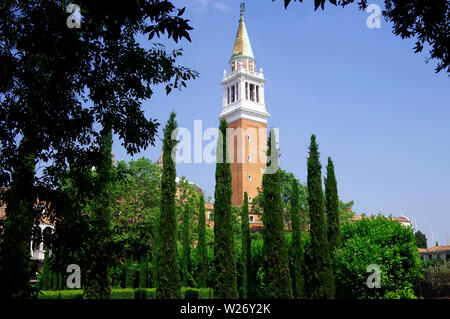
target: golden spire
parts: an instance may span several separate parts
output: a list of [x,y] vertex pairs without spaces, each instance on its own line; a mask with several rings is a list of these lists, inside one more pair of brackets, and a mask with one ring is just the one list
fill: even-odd
[[252,49],[245,24],[244,18],[245,4],[241,2],[240,12],[240,16],[239,25],[234,46],[232,56],[230,61],[239,58],[249,58],[254,60],[254,57]]

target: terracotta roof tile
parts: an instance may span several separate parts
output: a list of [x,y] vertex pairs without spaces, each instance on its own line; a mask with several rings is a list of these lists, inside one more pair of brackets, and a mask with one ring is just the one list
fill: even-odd
[[437,246],[426,248],[419,248],[419,252],[422,253],[431,253],[435,252],[450,251],[450,245],[446,245],[442,246]]

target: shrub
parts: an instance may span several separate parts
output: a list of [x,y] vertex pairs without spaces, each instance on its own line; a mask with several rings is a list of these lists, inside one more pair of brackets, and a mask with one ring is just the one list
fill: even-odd
[[144,289],[136,289],[135,292],[135,299],[147,299],[147,291]]
[[[341,237],[342,241],[342,247],[336,250],[334,269],[337,287],[337,298],[385,299],[398,298],[414,298],[413,288],[420,276],[420,262],[418,250],[415,244],[415,239],[412,228],[403,226],[398,222],[381,215],[377,217],[367,218],[347,224],[342,225]],[[367,272],[367,267],[372,264],[379,265],[381,272],[381,288],[368,288],[366,282],[370,273]]]
[[156,299],[156,288],[149,288],[145,289],[146,291],[146,299]]
[[41,291],[38,296],[38,299],[83,299],[83,290],[77,290],[79,289],[75,290],[71,290],[51,291]]
[[201,288],[199,289],[195,288],[183,287],[181,290],[182,298],[187,299],[209,299],[213,298],[213,292],[212,288]]
[[184,293],[184,298],[187,299],[199,299],[199,291],[195,289],[186,289]]
[[[110,295],[110,299],[156,299],[156,288],[144,288],[137,289],[129,288],[123,289],[112,289]],[[37,299],[83,299],[83,292],[82,288],[77,290],[48,291],[41,291]],[[212,289],[208,288],[197,289],[193,288],[186,288],[181,288],[181,293],[183,298],[188,299],[209,299],[213,298],[213,293]]]
[[112,289],[110,295],[110,299],[135,299],[135,290],[132,288],[126,288],[124,289]]

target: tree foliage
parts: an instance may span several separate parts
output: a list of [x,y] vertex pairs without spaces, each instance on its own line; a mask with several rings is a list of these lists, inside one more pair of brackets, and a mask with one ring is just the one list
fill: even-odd
[[304,274],[305,276],[304,266],[304,252],[302,240],[301,224],[300,219],[299,194],[298,196],[299,190],[298,181],[294,179],[292,187],[293,191],[293,195],[291,198],[291,209],[290,213],[292,225],[292,242],[290,251],[292,256],[292,264],[293,292],[294,298],[298,298],[300,299],[305,297],[305,285],[304,280],[305,282]]
[[141,259],[139,267],[139,288],[149,288],[149,265],[148,255],[144,255]]
[[51,164],[43,172],[44,177],[56,177],[55,167],[66,168],[68,162],[89,160],[85,154],[96,140],[100,132],[95,129],[95,123],[107,123],[120,138],[128,152],[133,153],[153,143],[158,124],[155,120],[145,118],[141,108],[142,101],[151,98],[154,84],[166,84],[166,92],[186,86],[186,80],[195,78],[197,73],[187,68],[176,65],[176,59],[181,55],[181,51],[166,52],[164,46],[156,45],[146,50],[135,40],[139,33],[151,40],[163,33],[175,41],[185,38],[190,40],[188,32],[192,29],[181,16],[185,10],[178,10],[168,1],[131,1],[125,6],[108,2],[104,0],[88,1],[81,0],[77,3],[82,9],[82,27],[78,29],[69,29],[66,24],[66,11],[67,1],[59,0],[48,1],[32,0],[27,2],[8,1],[2,5],[0,36],[0,59],[6,68],[1,74],[0,101],[1,105],[0,112],[1,176],[2,185],[9,182],[13,161],[18,151],[17,146],[25,133],[32,142],[32,152],[38,161],[46,162],[52,158]]
[[249,294],[251,295],[252,291],[252,280],[253,276],[252,271],[251,244],[251,240],[249,222],[249,217],[248,196],[247,192],[244,192],[244,201],[241,210],[241,229],[242,251],[241,255],[242,261],[242,284],[241,282],[242,290],[242,298],[248,298]]
[[[291,209],[291,203],[293,191],[293,181],[297,179],[299,190],[300,222],[302,228],[306,228],[309,224],[308,189],[306,184],[302,183],[295,177],[293,173],[290,173],[280,168],[279,172],[280,174],[281,193],[283,208],[286,213],[285,217],[285,221],[288,222],[291,220],[289,213]],[[339,199],[339,219],[340,223],[350,222],[355,213],[351,210],[355,201],[343,202]],[[257,212],[261,212],[263,197],[262,189],[258,189],[258,194],[252,201],[252,211]]]
[[327,228],[324,203],[324,198],[322,188],[321,166],[319,158],[318,146],[316,142],[316,136],[312,134],[309,150],[309,156],[307,162],[308,170],[307,179],[310,222],[311,244],[311,251],[313,267],[314,271],[312,281],[313,281],[312,294],[313,298],[334,298],[334,286],[331,260],[328,245]]
[[207,288],[208,266],[207,244],[206,239],[206,223],[205,206],[204,197],[202,193],[198,202],[199,209],[198,224],[198,244],[197,248],[198,252],[199,276],[199,280],[198,280],[200,288]]
[[130,162],[118,161],[115,170],[116,177],[113,186],[112,217],[113,239],[116,248],[114,252],[118,261],[127,256],[135,256],[139,261],[145,256],[151,256],[156,246],[157,228],[157,223],[159,216],[159,209],[161,198],[161,178],[162,170],[158,165],[145,158],[141,158]]
[[[334,266],[337,286],[336,288],[337,298],[360,298],[364,299],[395,298],[414,298],[413,288],[420,276],[421,267],[418,250],[416,246],[413,230],[390,218],[379,215],[342,225],[342,247],[336,250]],[[373,274],[373,270],[368,272],[368,265],[376,265],[380,267],[381,288],[368,288],[367,282],[369,275]]]
[[421,231],[417,231],[415,234],[415,238],[417,247],[420,248],[427,248],[427,239],[425,235]]
[[[432,289],[437,291],[441,291],[443,296],[450,287],[450,261],[448,260],[444,261],[444,260],[440,258],[436,258],[431,262],[427,261],[427,265],[422,271],[423,275],[423,279],[421,282],[421,286],[427,286]],[[435,296],[428,296],[431,297],[437,297]],[[424,298],[428,298],[425,295]]]
[[265,257],[264,264],[264,269],[265,279],[269,293],[272,298],[292,298],[292,290],[289,270],[288,255],[287,247],[284,235],[285,231],[284,214],[281,196],[280,181],[278,165],[278,150],[275,142],[274,130],[271,130],[268,140],[267,159],[268,157],[267,167],[275,167],[275,173],[264,173],[263,178],[262,185],[264,197],[263,204],[263,225],[264,253]]
[[29,297],[33,292],[29,284],[31,277],[30,250],[30,239],[32,236],[33,225],[37,223],[40,213],[35,207],[37,195],[36,190],[33,184],[35,171],[35,158],[33,154],[31,142],[28,138],[24,138],[19,148],[19,155],[14,164],[13,182],[5,194],[4,201],[7,205],[5,210],[6,218],[4,233],[2,237],[0,251],[0,298],[10,297],[25,298]]
[[172,139],[172,135],[177,127],[177,123],[175,119],[176,114],[172,112],[164,130],[163,151],[163,170],[162,175],[160,213],[159,224],[164,226],[159,227],[158,246],[157,288],[156,293],[157,298],[180,298],[180,278],[176,256],[177,256],[177,241],[176,237],[177,221],[175,201],[176,191],[176,174],[175,165],[172,156],[172,151],[176,148],[177,141]]
[[191,245],[190,222],[190,217],[192,208],[190,203],[185,203],[184,210],[182,216],[183,217],[182,224],[182,248],[183,246],[182,253],[182,281],[184,287],[189,287],[189,279],[191,276],[190,272],[191,270]]
[[327,175],[325,179],[325,199],[327,222],[327,233],[329,245],[330,256],[332,257],[335,249],[339,245],[340,237],[339,229],[340,225],[339,214],[339,201],[338,196],[337,183],[334,171],[334,166],[333,162],[329,156],[328,158],[327,171]]
[[[170,1],[129,1],[126,5],[100,0],[93,1],[81,0],[76,3],[82,8],[82,27],[78,29],[67,28],[67,0],[30,1],[5,1],[1,3],[0,18],[0,62],[3,67],[0,76],[0,187],[6,186],[12,190],[3,199],[7,205],[7,219],[1,260],[9,265],[2,268],[1,278],[12,278],[17,289],[5,289],[8,296],[29,296],[28,275],[30,265],[24,250],[31,236],[32,221],[36,218],[33,209],[38,195],[33,186],[44,188],[38,193],[49,203],[63,202],[67,199],[58,192],[53,192],[68,168],[72,169],[72,173],[83,172],[98,164],[98,142],[102,137],[101,129],[108,128],[118,135],[127,151],[132,154],[149,145],[153,145],[158,124],[156,120],[146,118],[141,108],[142,102],[152,97],[154,85],[166,84],[166,92],[186,86],[186,81],[197,77],[197,72],[175,64],[182,50],[167,51],[159,44],[145,50],[137,41],[137,36],[143,35],[152,40],[164,33],[176,42],[183,38],[190,40],[188,20],[182,18],[183,10],[176,9]],[[37,163],[41,164],[40,175],[32,173]],[[20,193],[13,194],[14,185],[22,185]],[[52,216],[52,220],[62,220],[63,216]],[[18,173],[26,168],[30,173]],[[79,215],[73,221],[84,220]],[[88,182],[90,178],[77,178]],[[21,229],[21,234],[12,229]],[[52,213],[59,210],[45,210]]]
[[96,172],[94,182],[95,187],[93,195],[86,208],[89,215],[89,235],[83,243],[85,247],[83,272],[84,282],[83,287],[84,295],[89,299],[108,299],[111,291],[111,285],[110,270],[112,263],[111,249],[112,245],[111,220],[112,186],[113,179],[112,160],[112,130],[107,127],[102,130],[102,142],[100,146],[100,154],[99,163],[96,167]]
[[[393,33],[403,39],[411,38],[415,38],[416,42],[414,49],[415,53],[421,52],[424,47],[430,47],[429,53],[430,57],[426,59],[427,64],[430,59],[434,59],[438,61],[435,71],[439,72],[443,70],[450,74],[450,0],[418,1],[384,0],[385,8],[382,13],[386,21],[393,23]],[[355,0],[328,0],[332,5],[344,7],[355,2]],[[320,7],[324,9],[327,0],[314,0],[315,11]],[[359,9],[363,10],[367,8],[368,4],[368,0],[358,0]],[[284,0],[285,9],[292,1],[290,0]],[[304,0],[298,0],[300,3]]]
[[[298,199],[300,210],[300,221],[302,227],[306,227],[309,221],[308,211],[307,188],[305,184],[299,182],[299,180],[295,177],[293,173],[287,172],[280,168],[279,170],[281,195],[283,210],[285,213],[284,220],[290,225],[290,219],[289,213],[291,210],[291,204],[293,193],[293,183],[295,179],[298,183]],[[258,194],[252,201],[252,211],[257,212],[261,212],[261,209],[263,201],[263,194],[262,189],[258,189]]]
[[234,246],[234,241],[232,215],[231,203],[232,191],[231,184],[232,178],[231,173],[230,164],[227,160],[228,151],[227,144],[227,122],[222,118],[219,128],[219,136],[216,153],[217,158],[215,178],[216,180],[214,196],[215,200],[214,207],[214,265],[215,277],[214,296],[217,298],[225,298],[229,299],[238,298],[236,266],[236,260]]

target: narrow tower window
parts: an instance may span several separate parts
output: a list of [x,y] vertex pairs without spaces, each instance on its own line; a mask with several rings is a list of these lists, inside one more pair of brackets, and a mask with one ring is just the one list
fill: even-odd
[[257,84],[256,89],[256,100],[259,104],[259,87]]
[[227,104],[230,104],[230,89],[231,88],[227,87]]
[[232,104],[235,100],[235,87],[233,84],[231,87],[231,102]]
[[245,82],[245,99],[248,100],[249,98],[249,83],[247,82]]
[[254,84],[250,84],[250,99],[251,101],[255,101],[255,86]]
[[236,100],[239,100],[239,88],[238,90],[239,87],[237,82],[235,86],[236,90]]
[[252,176],[250,175],[248,175],[248,181],[252,181]]
[[[250,223],[254,223],[254,216],[252,215],[249,216],[249,221]],[[251,198],[250,196],[249,198]]]

